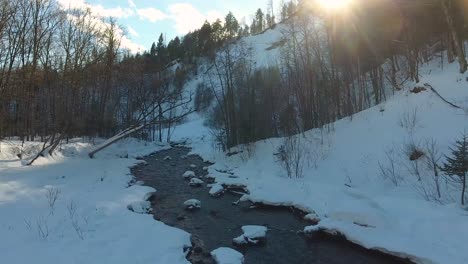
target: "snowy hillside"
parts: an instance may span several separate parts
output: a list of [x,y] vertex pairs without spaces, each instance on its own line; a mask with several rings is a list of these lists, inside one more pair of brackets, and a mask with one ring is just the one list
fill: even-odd
[[[304,148],[303,179],[288,179],[285,171],[279,164],[276,153],[285,140],[279,138],[261,141],[250,146],[240,147],[241,154],[228,157],[214,148],[209,129],[202,127],[203,120],[194,116],[191,121],[176,129],[176,139],[189,138],[194,148],[193,152],[201,154],[206,159],[217,163],[209,171],[221,183],[243,185],[251,192],[243,199],[275,205],[291,205],[317,214],[322,219],[318,228],[337,230],[350,240],[363,246],[406,257],[418,263],[468,263],[464,242],[468,234],[467,211],[459,206],[459,191],[443,182],[442,198],[435,201],[424,192],[433,190],[431,171],[422,160],[419,165],[421,181],[417,179],[406,151],[413,144],[424,150],[429,142],[434,142],[439,153],[448,154],[448,147],[468,129],[468,88],[467,75],[459,75],[455,62],[440,69],[438,63],[434,62],[421,68],[421,84],[408,84],[406,88],[384,103],[347,118],[341,120],[322,130],[316,129],[297,136],[297,139]],[[396,167],[398,178],[396,185],[389,179],[383,179],[380,167],[390,166],[392,161]],[[410,93],[411,89],[426,83],[430,85],[445,99],[463,109],[454,108],[429,89],[419,93]],[[220,171],[228,170],[238,177],[233,179]]]

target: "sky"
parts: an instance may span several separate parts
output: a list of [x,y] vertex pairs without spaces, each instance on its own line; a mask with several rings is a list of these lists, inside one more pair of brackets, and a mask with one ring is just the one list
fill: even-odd
[[223,21],[226,14],[231,10],[241,23],[244,17],[249,24],[256,10],[260,7],[265,12],[267,4],[267,0],[58,0],[59,4],[64,8],[73,7],[84,8],[89,6],[95,14],[99,16],[107,17],[111,16],[116,18],[120,26],[125,29],[126,33],[122,40],[122,46],[129,49],[134,53],[148,50],[153,42],[156,42],[162,32],[168,40],[178,36],[182,36],[190,31],[201,27],[205,20],[212,22],[219,18]]

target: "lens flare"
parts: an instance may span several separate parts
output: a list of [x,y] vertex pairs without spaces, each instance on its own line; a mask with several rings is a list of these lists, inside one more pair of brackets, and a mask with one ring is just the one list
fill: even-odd
[[333,10],[341,9],[345,8],[349,6],[352,0],[318,0],[318,2],[323,8]]

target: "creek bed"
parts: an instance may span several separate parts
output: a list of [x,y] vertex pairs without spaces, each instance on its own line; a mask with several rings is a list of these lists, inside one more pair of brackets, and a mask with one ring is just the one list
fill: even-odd
[[[170,149],[152,154],[143,158],[148,163],[135,166],[131,170],[136,180],[143,181],[145,185],[156,188],[158,193],[151,199],[154,218],[167,224],[184,230],[192,234],[192,241],[194,248],[189,259],[192,263],[214,263],[209,255],[210,251],[219,247],[229,247],[234,248],[244,254],[246,264],[269,263],[305,263],[316,264],[320,263],[333,264],[389,264],[412,263],[407,261],[375,251],[365,249],[345,240],[318,234],[307,239],[300,231],[309,224],[301,219],[299,215],[288,208],[280,207],[252,207],[250,203],[244,202],[235,205],[231,204],[238,200],[241,195],[229,192],[215,199],[208,194],[209,189],[204,185],[197,188],[189,186],[188,181],[183,179],[182,174],[189,170],[194,171],[197,176],[206,174],[202,167],[211,165],[204,162],[199,156],[193,155],[186,156],[190,149],[183,147],[175,147]],[[268,227],[266,244],[242,247],[235,247],[232,243],[232,239],[242,234],[241,227],[245,225],[262,225]],[[194,198],[201,201],[201,209],[193,211],[186,211],[183,206],[184,201]],[[191,168],[192,163],[197,168]]]

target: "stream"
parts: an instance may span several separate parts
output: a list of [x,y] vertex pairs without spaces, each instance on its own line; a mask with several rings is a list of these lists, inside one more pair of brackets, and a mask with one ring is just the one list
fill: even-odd
[[[398,264],[411,262],[378,252],[366,249],[347,241],[320,234],[307,239],[300,231],[309,224],[303,220],[298,213],[294,213],[290,208],[280,207],[254,207],[248,202],[242,202],[237,205],[232,204],[240,198],[240,195],[229,191],[217,198],[211,197],[206,186],[198,187],[190,187],[187,180],[183,179],[182,175],[185,171],[192,170],[198,176],[208,174],[202,168],[210,165],[195,155],[186,156],[190,149],[183,147],[174,147],[168,150],[157,152],[143,158],[147,164],[139,164],[131,169],[136,181],[143,181],[145,185],[155,188],[157,192],[151,200],[154,218],[167,224],[184,230],[192,234],[192,240],[193,248],[188,259],[193,263],[215,263],[208,252],[219,247],[231,247],[244,254],[245,264],[268,263],[305,263],[316,264],[320,263],[335,264]],[[242,234],[241,227],[245,225],[262,225],[268,227],[266,242],[260,245],[251,245],[244,247],[237,247],[232,244],[232,239]],[[183,205],[184,201],[194,198],[201,201],[201,209],[193,211],[186,211]],[[197,167],[191,168],[192,163]]]

